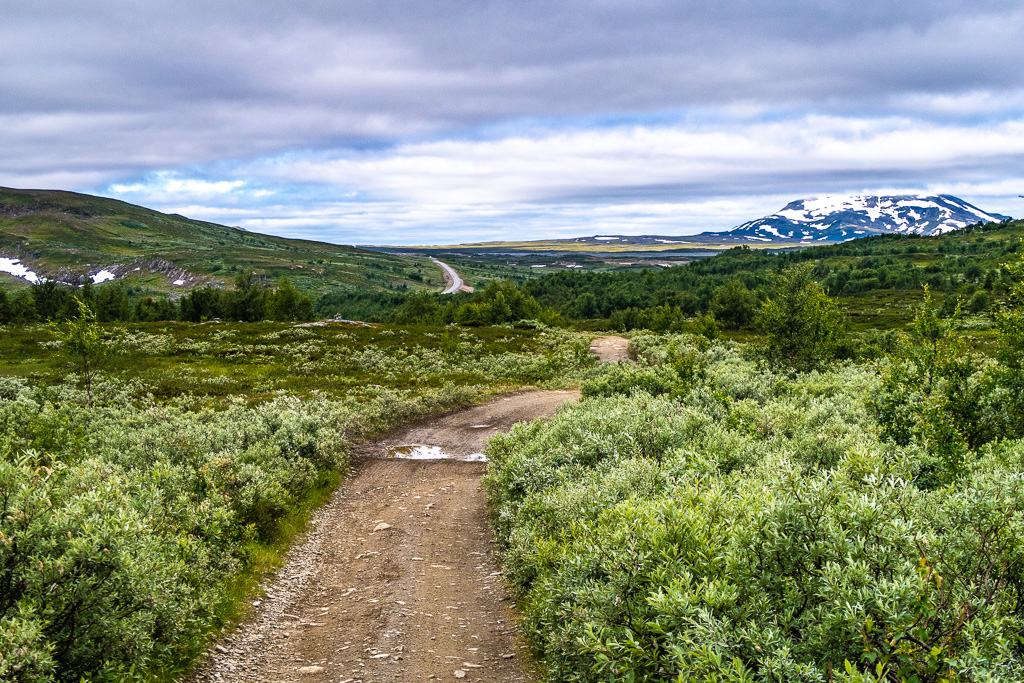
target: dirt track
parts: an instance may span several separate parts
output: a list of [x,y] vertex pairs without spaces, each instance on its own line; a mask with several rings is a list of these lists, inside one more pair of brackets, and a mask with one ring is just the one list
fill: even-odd
[[616,336],[602,336],[594,339],[590,347],[590,351],[598,356],[602,362],[613,362],[621,360],[630,360],[628,348],[629,341],[624,338]]
[[534,680],[495,558],[480,482],[486,463],[456,460],[408,460],[385,457],[392,447],[416,443],[442,447],[446,453],[463,458],[480,452],[487,437],[520,421],[553,414],[564,401],[578,398],[576,392],[524,392],[398,430],[356,450],[353,470],[335,496],[312,520],[305,542],[296,546],[274,581],[268,583],[250,621],[216,646],[215,654],[192,680],[356,683],[449,680],[517,682]]

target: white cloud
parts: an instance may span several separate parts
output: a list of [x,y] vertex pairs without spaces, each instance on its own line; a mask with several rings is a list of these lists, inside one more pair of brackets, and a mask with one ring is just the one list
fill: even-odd
[[960,168],[982,165],[1001,167],[1024,158],[1024,121],[1006,121],[983,126],[941,125],[902,118],[875,119],[808,116],[781,121],[689,126],[684,124],[655,126],[631,125],[601,129],[552,131],[485,140],[450,139],[402,145],[390,149],[328,158],[283,158],[246,165],[238,171],[273,182],[318,183],[346,191],[355,190],[368,197],[428,204],[472,204],[556,200],[560,197],[584,194],[598,199],[603,189],[613,194],[634,188],[710,186],[740,182],[756,186],[768,183],[781,174],[802,176],[840,174],[856,171],[876,173],[884,183],[886,173],[919,172],[919,183]]
[[157,173],[139,182],[111,185],[110,191],[122,198],[190,216],[244,226],[251,230],[356,243],[448,242],[465,239],[497,239],[504,235],[541,237],[608,232],[684,235],[711,229],[724,229],[777,210],[793,198],[832,193],[894,193],[923,191],[956,194],[988,211],[1019,215],[1014,184],[1024,157],[1024,120],[976,124],[941,124],[902,117],[873,118],[809,115],[775,120],[722,118],[716,123],[624,124],[594,128],[504,127],[504,134],[480,139],[448,138],[347,153],[296,153],[225,166],[200,178],[172,172]]
[[[156,174],[145,181],[127,184],[114,184],[110,186],[110,190],[119,195],[131,195],[140,194],[151,198],[161,195],[165,196],[212,197],[232,194],[247,184],[243,180],[233,180],[211,181],[192,178],[184,178],[169,172]],[[263,197],[263,192],[258,195]]]

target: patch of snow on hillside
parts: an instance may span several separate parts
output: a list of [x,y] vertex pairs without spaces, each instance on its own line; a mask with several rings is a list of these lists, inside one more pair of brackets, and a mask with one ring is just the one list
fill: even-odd
[[810,220],[814,217],[805,210],[789,209],[784,209],[773,215],[797,222],[801,222]]
[[44,280],[39,277],[36,273],[30,270],[20,263],[20,259],[15,259],[0,257],[0,272],[6,272],[13,276],[22,278],[34,284]]
[[763,226],[759,229],[766,233],[774,234],[777,238],[784,238],[784,236],[779,232],[777,228],[770,226]]
[[104,269],[91,276],[93,284],[100,284],[107,281],[112,280],[116,278],[115,274],[109,271]]
[[935,206],[935,202],[926,201],[919,197],[914,199],[904,199],[899,202],[899,206],[904,207],[931,208]]
[[595,236],[595,238],[593,239],[605,241],[608,240],[617,240],[621,239],[619,237],[603,236]]
[[752,236],[749,235],[744,237],[746,237],[746,239],[762,241],[767,242],[769,242],[774,241],[770,238],[767,238]]
[[176,280],[175,280],[172,284],[176,286],[182,286],[185,284],[184,280],[180,279]]
[[854,202],[857,198],[841,196],[822,196],[803,201],[805,211],[813,217],[818,217],[825,216],[840,211],[855,208]]

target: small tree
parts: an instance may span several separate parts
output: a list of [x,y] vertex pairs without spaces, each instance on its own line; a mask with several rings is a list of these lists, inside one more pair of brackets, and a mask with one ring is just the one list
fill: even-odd
[[313,319],[312,305],[308,296],[300,292],[293,286],[288,278],[282,277],[278,283],[277,289],[271,292],[267,297],[267,310],[271,319],[278,321],[308,321]]
[[63,331],[58,327],[56,333],[63,345],[64,351],[76,362],[85,385],[87,404],[91,407],[93,402],[92,389],[93,380],[103,359],[112,352],[112,345],[105,340],[102,329],[96,321],[96,315],[84,302],[77,298],[78,317],[65,325]]
[[879,395],[868,403],[878,419],[882,436],[904,447],[915,441],[925,448],[939,468],[932,483],[942,483],[963,474],[968,453],[992,437],[982,413],[984,386],[975,375],[983,365],[954,332],[961,312],[958,303],[951,318],[941,318],[926,285],[924,299],[915,316],[909,335],[902,335],[897,351],[887,355],[887,363],[880,369],[881,383]]
[[95,296],[95,306],[90,307],[96,310],[97,320],[101,322],[126,321],[130,319],[130,306],[127,292],[122,282],[115,282],[101,286]]
[[997,381],[1004,394],[999,406],[1002,435],[1007,438],[1021,438],[1024,434],[1024,258],[1006,268],[1009,293],[1009,300],[992,313],[998,332],[998,348],[997,355],[999,362]]
[[228,315],[234,320],[245,322],[258,322],[266,319],[267,309],[267,296],[260,286],[256,275],[250,271],[244,271],[236,276],[233,291],[228,294]]
[[846,336],[847,322],[834,299],[829,298],[812,276],[813,264],[805,263],[788,269],[780,274],[771,295],[762,305],[759,323],[766,336],[765,353],[771,363],[787,367],[792,371],[807,371],[818,368],[835,358],[837,349]]
[[6,290],[0,287],[0,324],[5,324],[12,321],[13,317],[12,306]]
[[745,326],[753,321],[757,314],[757,295],[749,290],[740,279],[733,279],[715,290],[711,305],[711,311],[714,315],[716,320],[720,321],[730,328],[735,329]]

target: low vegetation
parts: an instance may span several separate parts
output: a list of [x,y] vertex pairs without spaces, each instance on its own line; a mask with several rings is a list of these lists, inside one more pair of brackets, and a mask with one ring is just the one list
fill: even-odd
[[[631,342],[639,364],[609,368],[606,375],[583,383],[584,399],[551,420],[522,424],[490,441],[486,486],[507,575],[521,600],[527,633],[552,681],[815,681],[880,682],[999,681],[1024,679],[1024,543],[1022,467],[1024,460],[1024,418],[1019,404],[1024,290],[1011,284],[1014,306],[999,316],[999,357],[985,358],[968,351],[928,295],[918,308],[911,331],[895,336],[892,351],[873,362],[818,362],[811,370],[766,344],[759,348],[690,335],[636,335]],[[825,319],[830,313],[826,304],[805,309],[802,317]],[[790,285],[803,272],[786,274]]]
[[169,675],[187,665],[235,611],[260,570],[266,569],[311,504],[324,499],[345,469],[349,442],[396,424],[469,403],[491,393],[572,377],[591,366],[586,337],[567,332],[529,328],[374,328],[331,325],[304,327],[278,323],[98,325],[87,311],[68,324],[7,327],[0,340],[0,679],[23,681],[135,680]]
[[[320,291],[236,269],[230,287],[198,286],[178,298],[145,296],[122,282],[72,288],[50,282],[0,293],[0,672],[0,679],[33,682],[172,679],[241,611],[245,595],[345,472],[351,442],[398,424],[523,386],[581,385],[583,398],[552,419],[523,424],[491,440],[485,485],[505,570],[523,609],[525,629],[550,681],[918,682],[1024,680],[1024,279],[1019,222],[981,226],[936,238],[887,236],[783,254],[736,249],[682,268],[614,274],[565,272],[525,281],[491,281],[473,293],[446,297],[394,288]],[[618,329],[630,334],[635,362],[595,367],[586,336],[571,327]],[[335,313],[382,324],[301,321]]]

